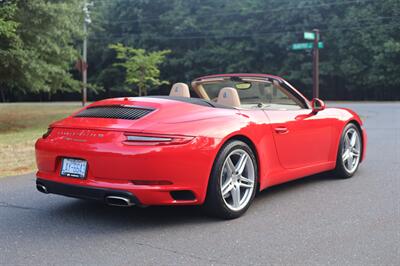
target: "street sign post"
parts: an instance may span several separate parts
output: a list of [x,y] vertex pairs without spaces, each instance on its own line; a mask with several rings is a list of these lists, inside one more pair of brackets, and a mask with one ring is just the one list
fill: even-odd
[[322,42],[321,42],[319,42],[320,37],[320,33],[318,29],[314,29],[313,31],[315,35],[315,36],[313,44],[314,44],[313,51],[313,98],[319,98],[319,53],[320,43],[322,44],[322,45],[321,49],[323,46]]
[[319,49],[325,48],[324,47],[324,43],[319,41],[320,39],[320,33],[318,29],[315,29],[311,32],[304,32],[303,36],[305,40],[309,40],[314,42],[295,43],[291,45],[291,50],[311,50],[312,48],[313,54],[313,97],[318,99],[319,95]]

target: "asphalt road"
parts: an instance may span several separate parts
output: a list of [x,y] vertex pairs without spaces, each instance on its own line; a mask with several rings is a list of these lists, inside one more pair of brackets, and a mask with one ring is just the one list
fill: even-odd
[[35,191],[34,174],[0,179],[0,265],[215,265],[399,265],[400,259],[400,103],[360,103],[348,104],[332,103],[331,105],[351,107],[364,117],[369,139],[367,158],[354,178],[347,180],[336,180],[326,176],[314,176],[268,189],[260,193],[245,216],[231,221],[221,221],[207,217],[196,207],[152,207],[145,209],[113,208],[94,203],[52,195],[45,195]]

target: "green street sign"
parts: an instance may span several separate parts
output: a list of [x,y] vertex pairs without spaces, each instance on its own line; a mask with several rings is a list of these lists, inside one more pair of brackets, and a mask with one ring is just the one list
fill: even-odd
[[313,43],[294,43],[291,48],[292,50],[296,50],[311,49],[313,48]]
[[[309,49],[313,49],[314,45],[312,42],[308,42],[310,43],[298,43],[292,44],[291,49],[294,50],[300,50]],[[319,42],[318,44],[318,48],[320,49],[324,48],[324,46],[323,42]]]
[[304,39],[309,40],[314,40],[315,38],[315,33],[313,32],[304,32]]

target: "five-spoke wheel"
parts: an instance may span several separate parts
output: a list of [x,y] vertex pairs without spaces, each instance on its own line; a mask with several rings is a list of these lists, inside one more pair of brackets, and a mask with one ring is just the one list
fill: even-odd
[[360,158],[361,147],[361,143],[360,139],[359,134],[356,129],[352,128],[350,128],[345,132],[344,139],[344,144],[342,147],[342,158],[343,164],[347,171],[350,173],[354,172],[355,170],[358,166]]
[[358,168],[361,159],[362,147],[362,140],[359,129],[352,123],[349,123],[344,129],[342,134],[338,152],[337,161],[335,172],[338,177],[344,178],[348,178],[354,175],[354,174]]
[[223,168],[221,174],[221,179],[220,183],[222,196],[225,203],[230,209],[235,210],[239,210],[245,207],[251,199],[254,188],[255,176],[255,171],[253,162],[251,159],[249,154],[244,150],[239,148],[240,149],[233,150],[227,157],[224,163]]
[[238,217],[244,213],[250,205],[256,193],[258,172],[257,163],[253,152],[249,146],[245,143],[240,141],[235,140],[227,143],[223,146],[216,159],[210,178],[205,206],[208,211],[212,212],[212,214],[223,218],[230,219]]

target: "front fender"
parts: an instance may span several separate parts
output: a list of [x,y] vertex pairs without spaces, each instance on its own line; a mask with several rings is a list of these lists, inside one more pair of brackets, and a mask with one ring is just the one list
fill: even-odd
[[[343,131],[345,126],[350,123],[355,123],[356,125],[359,129],[361,134],[362,140],[362,147],[361,162],[365,160],[366,157],[367,135],[366,131],[364,127],[363,121],[359,115],[357,113],[350,109],[346,108],[333,108],[336,109],[339,113],[340,111],[340,119],[342,122],[340,133],[340,135]],[[340,141],[339,137],[337,143],[336,155],[337,154],[339,146]]]

